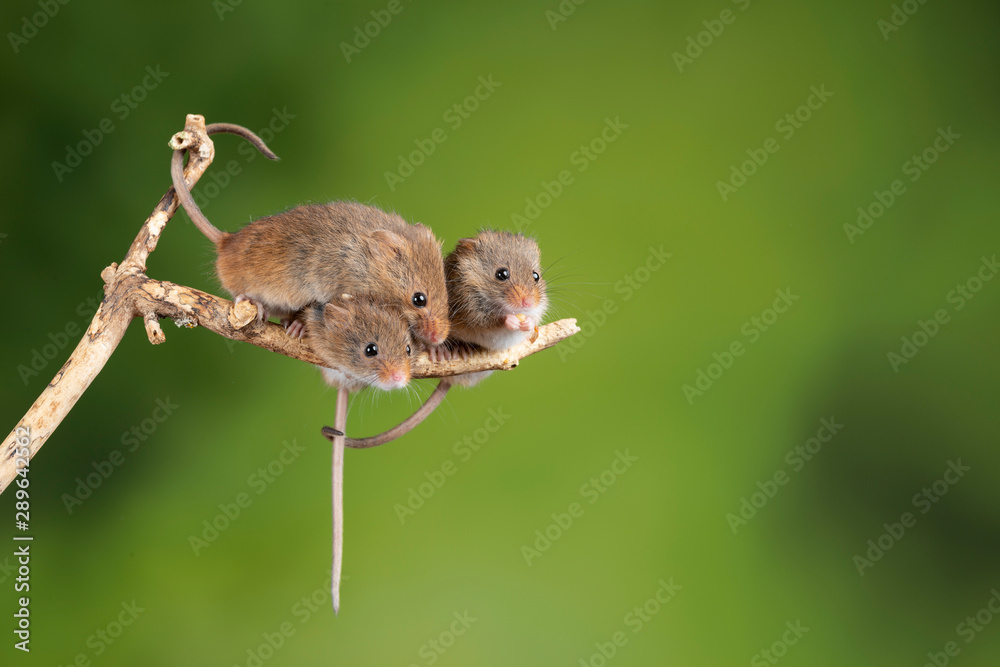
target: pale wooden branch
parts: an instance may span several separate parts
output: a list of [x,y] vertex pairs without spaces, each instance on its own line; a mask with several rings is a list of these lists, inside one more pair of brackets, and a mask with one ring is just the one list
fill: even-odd
[[[82,339],[68,359],[4,442],[0,452],[0,492],[6,489],[16,474],[14,454],[18,427],[30,430],[30,441],[27,447],[33,458],[96,377],[121,341],[130,321],[137,316],[145,317],[147,312],[138,310],[133,289],[137,279],[145,278],[146,260],[155,247],[166,223],[177,209],[178,202],[171,187],[162,198],[146,221],[120,264],[113,264],[100,274],[105,282],[105,297]],[[184,130],[171,140],[171,148],[189,148],[191,157],[185,169],[185,177],[192,185],[198,181],[214,157],[214,146],[205,131],[204,117],[188,114]],[[152,327],[146,318],[148,335],[155,339],[158,327]]]
[[[19,428],[30,432],[29,453],[33,458],[100,372],[122,339],[130,322],[137,317],[143,319],[146,335],[152,344],[164,343],[165,336],[158,319],[171,318],[178,326],[193,327],[200,326],[229,339],[244,342],[312,364],[323,363],[306,341],[290,338],[278,324],[256,322],[256,308],[247,301],[237,304],[196,289],[150,278],[145,275],[147,257],[154,250],[167,222],[178,209],[178,201],[172,186],[161,199],[143,226],[120,264],[111,264],[100,273],[105,285],[105,297],[82,339],[65,363],[0,447],[0,494],[16,476],[15,455]],[[466,359],[432,362],[424,351],[411,361],[412,378],[441,378],[472,372],[513,369],[525,357],[551,346],[580,331],[573,318],[539,327],[537,338],[503,352],[478,352]],[[203,116],[188,114],[184,131],[174,135],[169,144],[175,150],[188,149],[189,159],[184,171],[185,180],[190,188],[198,181],[214,158],[214,147],[207,133]]]

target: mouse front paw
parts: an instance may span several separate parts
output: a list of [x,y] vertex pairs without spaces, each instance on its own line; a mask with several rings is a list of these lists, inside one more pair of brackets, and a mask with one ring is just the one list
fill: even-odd
[[244,294],[235,295],[234,301],[238,303],[242,301],[248,301],[257,308],[257,322],[262,323],[268,320],[269,318],[267,311],[263,303],[255,299],[249,297]]

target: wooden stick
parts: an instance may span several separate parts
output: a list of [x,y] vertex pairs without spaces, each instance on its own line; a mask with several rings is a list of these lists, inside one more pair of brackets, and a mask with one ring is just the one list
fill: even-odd
[[[32,458],[52,434],[100,372],[121,341],[130,322],[136,316],[144,317],[151,340],[156,338],[159,328],[150,326],[147,312],[136,307],[133,279],[144,274],[147,256],[154,250],[166,223],[176,210],[178,202],[171,187],[151,213],[120,264],[112,264],[100,274],[105,282],[105,297],[82,339],[62,367],[0,446],[0,492],[6,489],[16,474],[13,454],[17,441],[17,428],[29,428],[31,434],[28,449]],[[185,178],[194,185],[214,158],[214,147],[206,132],[203,116],[188,115],[184,130],[171,138],[171,147],[191,149],[191,157],[185,170]]]

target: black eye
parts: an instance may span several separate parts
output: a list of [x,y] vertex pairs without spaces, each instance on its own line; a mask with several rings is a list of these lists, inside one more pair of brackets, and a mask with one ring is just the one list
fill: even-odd
[[535,281],[536,282],[538,282],[540,280],[540,276],[537,271],[533,271],[532,274]]
[[510,271],[506,268],[501,268],[496,271],[495,277],[499,280],[504,281],[508,280],[510,276]]
[[408,356],[411,354],[411,350],[410,345],[407,345],[406,348],[406,352]]
[[367,357],[375,357],[378,353],[378,347],[376,343],[369,343],[366,347],[364,352]]
[[427,303],[427,299],[424,293],[420,292],[415,292],[412,298],[412,302],[415,307],[420,308],[425,307]]

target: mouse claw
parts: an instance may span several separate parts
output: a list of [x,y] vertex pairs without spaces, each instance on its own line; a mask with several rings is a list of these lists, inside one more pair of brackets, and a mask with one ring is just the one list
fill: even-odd
[[283,320],[282,323],[285,327],[286,333],[293,338],[302,338],[305,332],[305,326],[300,320]]
[[453,357],[452,351],[447,344],[443,344],[439,345],[432,345],[428,347],[428,356],[432,362],[446,361],[450,361]]
[[504,323],[507,328],[511,330],[517,330],[521,329],[522,322],[516,314],[510,314],[505,317]]

